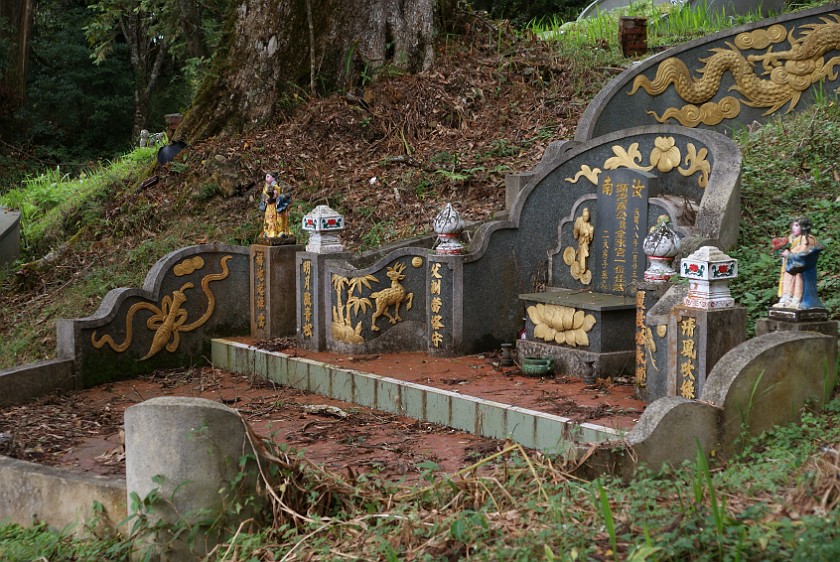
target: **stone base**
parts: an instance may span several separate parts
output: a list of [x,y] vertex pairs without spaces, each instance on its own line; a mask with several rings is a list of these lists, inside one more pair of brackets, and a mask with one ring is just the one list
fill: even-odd
[[573,348],[545,343],[525,340],[517,340],[516,345],[518,356],[535,356],[552,357],[554,361],[554,372],[558,374],[578,377],[582,378],[587,369],[586,362],[594,362],[594,371],[596,378],[614,377],[633,374],[635,365],[635,354],[634,350],[604,353],[598,353],[577,348]]
[[295,260],[296,252],[302,250],[301,246],[289,245],[285,243],[279,247],[259,244],[249,246],[250,272],[250,288],[251,336],[260,339],[271,339],[295,334]]
[[257,238],[256,243],[257,245],[272,246],[277,246],[292,245],[296,244],[296,238],[291,235],[290,236],[280,237],[274,237],[270,238],[261,236]]
[[801,309],[775,308],[771,307],[768,311],[768,315],[770,319],[779,320],[790,322],[824,322],[828,320],[828,314],[827,310],[823,308]]
[[756,336],[760,336],[774,332],[784,332],[788,331],[801,332],[815,332],[838,338],[838,321],[789,321],[770,318],[761,318],[756,321]]

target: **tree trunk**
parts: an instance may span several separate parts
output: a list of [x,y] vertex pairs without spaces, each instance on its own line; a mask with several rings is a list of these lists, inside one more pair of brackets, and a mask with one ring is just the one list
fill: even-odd
[[[214,77],[204,84],[179,129],[178,136],[194,141],[269,119],[275,115],[284,96],[293,86],[309,84],[311,61],[310,25],[307,19],[307,0],[245,0],[238,4],[224,47],[218,56]],[[411,72],[423,71],[431,65],[433,58],[435,0],[323,0],[310,3],[317,78],[329,86],[348,85],[361,73],[369,74],[384,63]]]
[[180,0],[178,5],[180,9],[180,26],[185,39],[186,49],[186,54],[188,58],[209,58],[210,54],[202,26],[201,12],[199,3],[194,0]]
[[154,40],[150,38],[146,27],[148,19],[140,9],[138,4],[138,9],[129,11],[122,16],[119,21],[120,28],[129,48],[130,60],[135,74],[134,97],[133,137],[136,139],[141,130],[148,127],[147,122],[151,95],[159,80],[168,49],[166,42],[161,37]]
[[0,40],[6,40],[10,49],[10,58],[8,66],[4,69],[0,83],[0,106],[5,112],[16,108],[25,98],[29,48],[29,41],[32,29],[35,5],[35,0],[0,0],[0,34]]

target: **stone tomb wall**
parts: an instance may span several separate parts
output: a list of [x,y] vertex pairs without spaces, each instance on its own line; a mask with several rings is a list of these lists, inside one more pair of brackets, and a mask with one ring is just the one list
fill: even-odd
[[77,385],[86,387],[110,380],[127,378],[159,368],[168,368],[203,362],[209,355],[209,337],[247,334],[249,327],[249,271],[248,248],[214,244],[188,247],[171,253],[159,260],[147,275],[142,288],[122,288],[109,291],[96,313],[86,318],[57,320],[58,358],[73,360]]
[[[606,175],[646,174],[647,208],[635,234],[644,235],[660,215],[668,215],[681,235],[691,240],[700,240],[725,248],[733,247],[738,234],[740,153],[736,145],[722,135],[680,127],[654,126],[622,131],[583,143],[569,143],[540,164],[519,194],[507,220],[484,223],[477,230],[466,254],[458,256],[437,256],[427,248],[401,248],[386,254],[371,266],[355,267],[344,257],[324,258],[322,271],[318,257],[298,259],[298,333],[301,340],[312,347],[352,353],[426,349],[435,354],[461,354],[487,350],[514,339],[523,326],[524,309],[518,295],[554,287],[582,291],[599,288],[593,279],[575,279],[563,259],[564,250],[577,244],[572,232],[575,219],[589,206],[595,231],[602,227],[596,222],[607,220],[597,213],[599,177]],[[620,293],[635,301],[635,284],[644,270],[638,265],[635,279],[626,276]],[[619,222],[609,218],[608,235],[612,241]],[[395,314],[397,297],[401,298],[398,319]],[[324,294],[322,309],[316,302]]]
[[662,123],[709,129],[728,134],[755,121],[762,123],[780,114],[807,108],[821,92],[832,92],[840,86],[840,5],[836,3],[762,21],[760,25],[750,24],[710,35],[660,53],[630,67],[608,84],[590,104],[581,119],[576,134],[576,140],[591,139],[623,128]]

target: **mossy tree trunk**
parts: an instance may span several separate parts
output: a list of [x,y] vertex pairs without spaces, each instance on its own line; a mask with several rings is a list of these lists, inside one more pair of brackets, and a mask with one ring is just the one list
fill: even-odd
[[409,72],[417,72],[428,68],[432,63],[436,0],[245,0],[236,5],[229,24],[227,41],[217,56],[215,76],[204,83],[176,136],[193,142],[223,132],[266,121],[276,115],[284,100],[295,91],[307,91],[314,70],[315,81],[328,87],[349,85],[361,75],[368,75],[378,67],[388,64]]
[[31,33],[35,8],[35,0],[0,0],[0,40],[6,44],[0,47],[6,49],[4,68],[0,68],[0,112],[11,112],[25,99],[29,46],[29,41]]

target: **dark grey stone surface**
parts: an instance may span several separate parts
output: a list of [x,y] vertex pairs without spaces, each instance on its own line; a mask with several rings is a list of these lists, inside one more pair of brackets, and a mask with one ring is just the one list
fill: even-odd
[[723,356],[746,340],[746,308],[739,306],[721,309],[702,309],[683,306],[677,306],[672,309],[672,315],[668,330],[668,395],[694,399],[700,396],[710,372]]
[[809,322],[807,321],[793,322],[768,318],[762,318],[757,320],[756,325],[756,335],[760,336],[775,332],[795,331],[796,332],[814,332],[838,338],[838,321],[823,321]]
[[[778,36],[781,41],[774,44],[767,41],[768,34],[737,39],[737,35],[781,24],[797,39],[808,33],[805,24],[826,24],[819,18],[840,13],[837,3],[725,30],[669,49],[628,68],[607,85],[588,106],[580,120],[575,139],[581,141],[597,137],[621,129],[658,123],[650,111],[662,117],[668,108],[679,108],[691,104],[698,108],[697,114],[706,111],[700,107],[709,101],[718,102],[727,98],[740,100],[738,114],[715,123],[696,125],[729,134],[734,130],[757,121],[763,123],[789,110],[798,111],[810,106],[820,90],[828,92],[840,87],[840,75],[825,76],[821,86],[819,78],[798,97],[801,86],[779,85],[785,80],[765,75],[761,60],[747,60],[749,56],[765,56],[769,50],[778,54],[777,68],[786,68],[784,64],[796,60],[815,60],[824,55],[826,61],[837,53],[836,45],[826,44],[829,51],[802,49],[793,54],[784,32]],[[641,74],[653,81],[661,63],[672,58],[681,60],[695,80],[704,79],[703,85],[696,87],[696,91],[710,90],[716,93],[709,99],[699,95],[691,101],[682,99],[671,84],[660,95],[652,95],[640,88],[631,96],[634,80]],[[750,107],[745,92],[754,92],[754,100],[773,100],[770,105]],[[712,57],[709,66],[715,68],[703,74],[700,70]],[[795,78],[810,80],[812,69]],[[676,119],[667,119],[668,123],[679,124]],[[735,78],[735,74],[741,75],[739,84]],[[719,85],[711,83],[719,76]],[[739,0],[720,0],[724,2],[739,2]],[[779,108],[772,107],[773,102],[778,102]],[[717,55],[712,49],[722,50]]]
[[296,253],[303,249],[303,245],[293,245],[271,246],[254,244],[249,247],[250,277],[250,329],[252,338],[269,339],[294,335],[296,331],[296,284],[295,265]]
[[632,374],[634,367],[634,354],[633,350],[627,351],[605,352],[597,353],[580,348],[574,348],[550,344],[540,341],[516,340],[516,348],[519,357],[529,356],[552,357],[554,373],[582,378],[588,369],[588,364],[592,364],[595,377],[600,378],[613,377]]
[[13,263],[18,259],[20,252],[20,213],[16,211],[12,211],[0,206],[0,267]]
[[[428,349],[427,336],[427,305],[430,288],[427,279],[429,250],[425,248],[408,247],[393,251],[369,267],[355,269],[352,263],[330,260],[325,263],[323,280],[327,290],[326,307],[326,345],[329,350],[350,353],[367,353],[393,351],[424,350]],[[404,296],[399,305],[399,321],[392,323],[387,314],[396,319],[396,307],[393,303],[385,306],[389,294],[396,289],[396,284],[404,289]],[[399,268],[404,279],[394,281],[388,277],[389,268],[396,272]]]
[[667,395],[667,322],[660,324],[656,323],[648,324],[648,312],[662,299],[671,286],[670,282],[661,283],[643,282],[637,284],[635,339],[636,352],[635,373],[636,394],[639,399],[650,402]]
[[[326,349],[326,338],[327,332],[330,328],[329,311],[326,304],[331,288],[329,280],[325,275],[325,265],[329,260],[338,264],[344,264],[346,259],[351,257],[351,253],[343,253],[321,254],[309,252],[298,252],[296,256],[296,309],[298,344],[305,348],[321,351]],[[310,294],[311,308],[311,318],[307,318],[306,292]],[[306,287],[306,262],[309,262],[309,288]],[[308,323],[312,325],[307,328]]]
[[209,244],[184,248],[170,253],[155,264],[147,275],[142,288],[123,288],[110,291],[92,316],[81,319],[61,319],[56,322],[58,358],[74,360],[74,369],[85,387],[112,380],[128,378],[157,369],[203,363],[209,355],[209,337],[243,335],[249,333],[249,270],[248,247]]
[[19,366],[11,369],[0,371],[0,407],[23,404],[41,396],[60,390],[70,390],[80,388],[80,382],[73,372],[73,361],[69,359],[56,359]]

